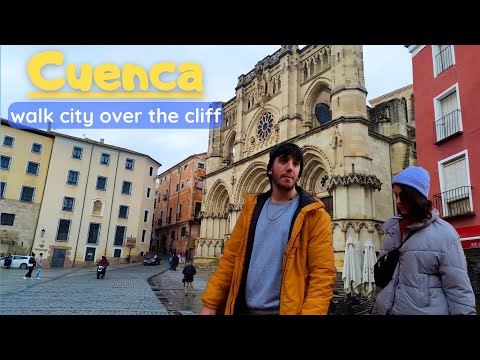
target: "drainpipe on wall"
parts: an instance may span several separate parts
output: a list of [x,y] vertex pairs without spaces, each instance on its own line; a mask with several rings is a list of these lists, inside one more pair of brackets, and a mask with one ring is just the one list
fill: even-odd
[[[48,178],[49,169],[50,169],[52,155],[53,151],[53,147],[55,142],[55,136],[54,139],[52,143],[52,148],[50,154],[49,160],[49,164],[47,170],[47,174],[45,180],[42,197],[42,199],[40,203],[39,213],[37,217],[37,220],[34,231],[34,235],[31,246],[29,250],[29,254],[32,254],[34,244],[36,236],[36,231],[37,233],[39,218],[41,208],[42,210],[43,199],[44,201],[45,190]],[[48,125],[50,126],[50,122]],[[42,233],[42,237],[43,239],[43,235]]]
[[[115,192],[116,180],[118,172],[118,168],[120,153],[120,151],[118,151],[116,168],[114,180],[112,196],[111,204],[110,209],[110,215],[107,227],[107,231],[106,242],[104,252],[105,257],[108,245],[109,232],[110,228],[111,220],[113,212],[113,201],[115,197]],[[125,237],[126,235],[127,231],[126,233],[125,231]],[[133,188],[133,183],[132,186]],[[130,191],[132,190],[131,188]]]
[[79,227],[77,235],[77,239],[75,247],[74,256],[73,258],[72,267],[74,267],[76,262],[76,255],[78,247],[79,237],[80,234],[83,217],[84,209],[85,207],[86,195],[89,182],[89,175],[91,167],[91,163],[93,155],[94,144],[92,144],[90,157],[88,170],[87,173],[87,177],[84,194],[80,221]]

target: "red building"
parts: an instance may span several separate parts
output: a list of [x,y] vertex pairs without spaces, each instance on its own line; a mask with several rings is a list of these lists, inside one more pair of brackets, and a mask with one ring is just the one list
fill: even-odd
[[203,193],[203,178],[205,174],[205,168],[207,152],[199,154],[194,154],[157,176],[157,182],[153,236],[151,243],[151,251],[165,254],[174,248],[177,254],[181,252],[193,259],[194,253],[195,241],[200,235],[200,220],[198,216],[201,208]]
[[477,62],[480,57],[480,45],[408,45],[408,49],[412,55],[413,75],[413,88],[416,125],[417,164],[429,171],[431,179],[430,199],[443,218],[454,226],[460,235],[469,266],[469,273],[478,301],[480,281],[480,124],[480,69]]

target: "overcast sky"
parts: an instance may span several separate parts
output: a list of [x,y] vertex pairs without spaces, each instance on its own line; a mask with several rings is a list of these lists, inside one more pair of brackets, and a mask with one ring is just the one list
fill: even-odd
[[[27,65],[31,57],[43,51],[54,50],[62,52],[65,56],[64,64],[89,64],[95,67],[101,64],[114,63],[120,67],[127,63],[139,65],[148,71],[155,63],[172,62],[178,65],[187,62],[198,63],[203,69],[204,98],[197,101],[229,101],[234,95],[239,76],[252,70],[256,63],[279,49],[280,45],[220,45],[216,46],[186,45],[171,46],[163,45],[129,45],[89,46],[85,45],[53,46],[41,45],[27,46],[1,45],[0,50],[0,106],[2,118],[7,118],[8,107],[15,102],[30,101],[27,97],[27,92],[39,90],[30,82],[27,71]],[[127,130],[57,129],[57,131],[79,137],[86,137],[96,140],[104,138],[106,143],[126,148],[149,155],[161,163],[160,173],[168,169],[193,154],[207,151],[208,141],[208,130],[196,129],[163,130]],[[364,62],[366,87],[368,92],[367,101],[412,83],[411,55],[403,45],[364,45]]]

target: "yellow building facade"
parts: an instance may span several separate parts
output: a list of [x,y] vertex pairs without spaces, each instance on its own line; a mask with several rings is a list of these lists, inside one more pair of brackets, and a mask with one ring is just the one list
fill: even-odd
[[155,181],[157,172],[161,164],[146,155],[86,138],[82,139],[55,132],[51,132],[55,137],[45,190],[45,199],[40,210],[33,251],[44,254],[45,266],[58,267],[86,266],[94,265],[104,254],[111,263],[119,263],[131,261],[139,261],[148,250],[151,236],[155,194]]
[[10,253],[15,254],[26,254],[31,251],[39,213],[44,199],[44,189],[50,162],[50,158],[54,141],[54,136],[45,131],[29,129],[25,130],[10,127],[7,121],[2,119],[0,135],[2,143],[1,148],[1,168],[0,172],[1,186],[0,210],[1,214],[0,237],[0,254]]

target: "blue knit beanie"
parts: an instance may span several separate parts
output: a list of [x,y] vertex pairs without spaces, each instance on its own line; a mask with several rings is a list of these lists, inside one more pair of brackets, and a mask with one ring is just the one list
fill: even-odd
[[421,167],[410,166],[395,176],[391,184],[402,184],[410,186],[414,188],[420,192],[427,200],[430,188],[430,177],[428,171]]

